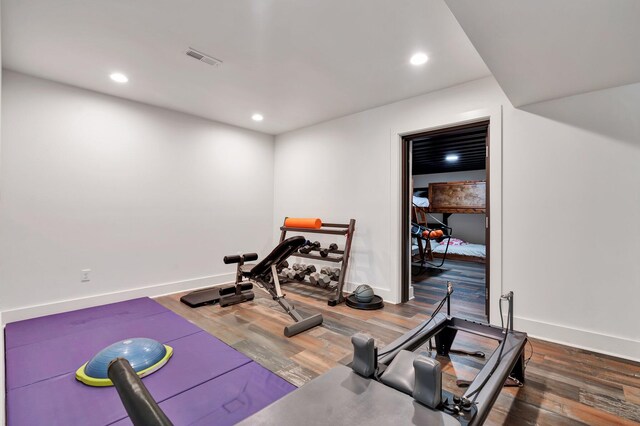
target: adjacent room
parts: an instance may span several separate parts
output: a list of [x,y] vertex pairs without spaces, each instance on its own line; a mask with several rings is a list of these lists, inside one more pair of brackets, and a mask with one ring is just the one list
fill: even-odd
[[501,0],[205,1],[1,0],[0,221],[0,395],[0,425],[399,425],[640,425],[640,328],[634,313],[640,299],[640,34],[640,3],[634,0],[505,1]]
[[455,312],[483,322],[487,322],[489,305],[488,266],[490,262],[486,248],[490,232],[487,212],[491,209],[487,195],[488,139],[489,122],[482,122],[405,137],[411,152],[411,278],[415,301],[433,303],[434,295],[450,281],[456,281],[457,291],[452,298],[455,302]]

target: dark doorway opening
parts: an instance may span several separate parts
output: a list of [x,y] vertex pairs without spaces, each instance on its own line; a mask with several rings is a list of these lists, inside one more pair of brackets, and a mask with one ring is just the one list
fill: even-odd
[[490,206],[489,181],[489,120],[404,136],[402,140],[402,213],[402,302],[408,302],[412,285],[416,301],[430,304],[439,300],[444,293],[447,281],[454,283],[454,306],[461,310],[455,314],[485,322],[489,319],[489,260],[490,256],[489,223]]

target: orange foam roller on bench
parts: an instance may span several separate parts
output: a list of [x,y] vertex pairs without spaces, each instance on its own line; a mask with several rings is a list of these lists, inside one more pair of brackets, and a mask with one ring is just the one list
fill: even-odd
[[293,228],[309,228],[318,229],[322,227],[322,223],[321,219],[317,218],[285,218],[285,226]]
[[436,239],[442,237],[444,234],[445,233],[441,230],[434,230],[430,231],[426,230],[424,231],[423,232],[423,237],[425,238]]

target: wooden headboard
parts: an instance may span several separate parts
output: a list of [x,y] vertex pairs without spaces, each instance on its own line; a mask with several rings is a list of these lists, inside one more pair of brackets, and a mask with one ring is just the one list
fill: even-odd
[[461,181],[457,182],[451,182],[429,183],[429,206],[428,211],[434,213],[486,213],[486,181]]

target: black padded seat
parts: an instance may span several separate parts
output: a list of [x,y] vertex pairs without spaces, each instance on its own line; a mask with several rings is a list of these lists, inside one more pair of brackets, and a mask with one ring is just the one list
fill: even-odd
[[278,265],[289,257],[302,246],[305,244],[306,240],[303,236],[295,236],[285,240],[275,247],[270,254],[265,257],[262,261],[255,265],[253,265],[246,275],[244,271],[241,273],[250,278],[260,277],[264,275],[270,274],[272,265]]

